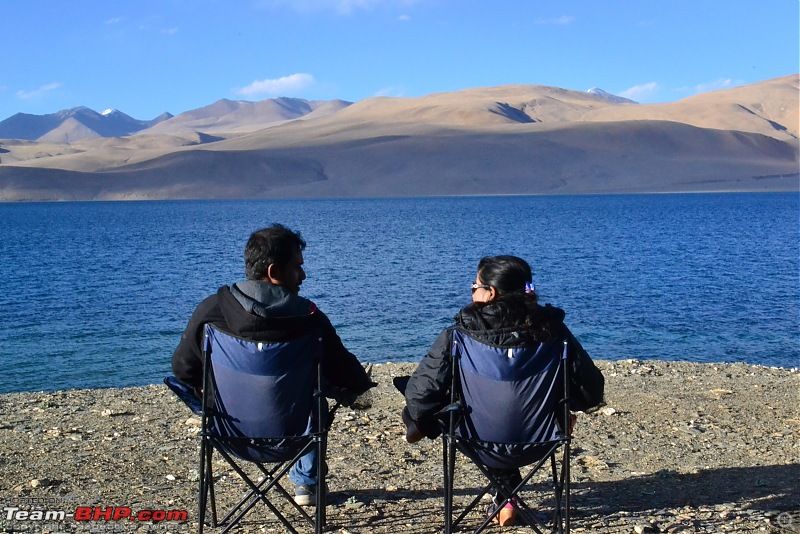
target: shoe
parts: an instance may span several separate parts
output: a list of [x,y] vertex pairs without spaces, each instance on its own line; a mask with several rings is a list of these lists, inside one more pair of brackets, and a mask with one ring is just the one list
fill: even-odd
[[[504,507],[492,518],[492,522],[501,526],[513,526],[516,522],[516,508],[510,503],[506,503]],[[493,503],[490,507],[487,515],[491,515],[496,509],[497,505]]]
[[[300,506],[316,506],[317,500],[316,495],[317,487],[316,485],[298,484],[295,489],[295,493],[294,502]],[[326,483],[325,491],[327,492],[327,485]]]
[[401,415],[403,423],[404,423],[407,429],[406,436],[406,441],[409,443],[415,443],[421,440],[425,436],[418,428],[415,422],[411,417],[409,412],[407,408],[404,408]]
[[500,526],[513,526],[516,522],[516,510],[512,504],[508,503],[501,509],[499,513],[495,518]]
[[316,506],[316,486],[302,484],[296,486],[294,499],[295,503],[301,506]]

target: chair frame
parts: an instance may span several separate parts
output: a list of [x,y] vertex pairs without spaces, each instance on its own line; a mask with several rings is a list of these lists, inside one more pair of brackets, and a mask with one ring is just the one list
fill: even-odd
[[[476,508],[484,496],[495,486],[498,490],[498,495],[504,499],[473,533],[479,533],[486,529],[504,506],[510,503],[525,521],[537,534],[541,534],[549,528],[533,513],[532,509],[518,494],[533,476],[550,459],[555,504],[553,518],[550,528],[551,533],[570,534],[570,451],[571,437],[569,399],[569,356],[568,343],[565,339],[559,364],[563,382],[563,397],[559,402],[566,428],[562,429],[561,436],[557,439],[539,444],[547,452],[529,470],[516,487],[511,487],[496,478],[470,449],[470,440],[457,435],[456,430],[463,418],[469,415],[470,408],[464,405],[460,396],[460,357],[455,350],[452,356],[452,371],[451,404],[439,412],[446,422],[442,433],[443,453],[445,534],[449,534],[456,529],[465,517]],[[489,481],[472,501],[464,508],[456,519],[452,520],[454,509],[453,505],[456,450],[472,461]],[[557,466],[558,450],[562,448],[561,469]]]
[[[210,527],[224,527],[220,534],[230,531],[260,500],[291,534],[299,533],[285,516],[267,497],[267,492],[274,490],[291,504],[293,510],[314,527],[315,534],[322,533],[326,524],[326,510],[327,502],[325,472],[328,428],[339,403],[328,410],[321,389],[322,380],[321,363],[316,362],[317,384],[315,388],[313,408],[316,412],[316,426],[310,434],[302,436],[284,436],[268,438],[232,437],[220,436],[211,431],[211,419],[218,415],[214,403],[213,365],[211,359],[211,343],[207,330],[204,335],[203,352],[203,384],[201,426],[198,514],[199,522],[198,532],[202,534],[210,504]],[[293,497],[279,482],[297,460],[316,447],[317,463],[316,509],[313,517],[294,501]],[[212,458],[214,449],[220,454],[249,487],[249,491],[222,519],[218,517],[215,494]],[[243,459],[236,459],[225,448],[226,443],[245,442],[252,445],[270,446],[279,443],[301,443],[305,441],[305,445],[291,459],[277,462],[261,463]],[[256,483],[236,461],[255,465],[260,472],[260,480]],[[205,329],[212,328],[228,336],[246,341],[253,341],[231,334],[209,324]]]

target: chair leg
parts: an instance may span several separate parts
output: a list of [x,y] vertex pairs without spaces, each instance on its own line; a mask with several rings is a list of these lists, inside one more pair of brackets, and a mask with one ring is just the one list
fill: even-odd
[[[199,508],[199,532],[202,533],[210,509],[212,527],[224,527],[219,534],[224,534],[238,527],[239,520],[261,501],[283,525],[288,533],[299,534],[288,518],[267,498],[267,493],[273,490],[288,501],[290,508],[297,512],[307,522],[314,525],[315,534],[320,534],[325,530],[327,496],[325,490],[326,437],[320,435],[300,448],[293,459],[274,465],[271,469],[261,464],[256,463],[262,474],[262,478],[253,480],[224,448],[218,448],[213,440],[201,440],[201,462]],[[316,496],[318,500],[315,514],[311,515],[293,500],[292,495],[279,483],[298,459],[313,448],[317,449],[317,466],[318,480]],[[212,453],[214,448],[248,487],[250,491],[219,521],[217,515],[214,492],[214,482],[212,470]]]
[[[556,507],[552,524],[549,529],[551,532],[564,532],[559,527],[557,531],[555,526],[558,522],[562,512],[560,501],[562,493],[558,480],[558,472],[556,464],[556,455],[559,445],[553,445],[536,464],[529,468],[527,474],[517,483],[511,484],[497,476],[476,458],[472,455],[467,447],[460,449],[487,479],[489,483],[482,494],[475,498],[466,508],[455,522],[456,525],[469,511],[473,509],[482,495],[492,487],[496,488],[501,498],[499,504],[504,505],[510,502],[520,516],[534,533],[541,534],[548,529],[547,525],[538,518],[531,507],[525,502],[520,493],[538,470],[550,461],[553,470],[552,477],[556,499]],[[475,533],[481,532],[491,524],[491,517],[484,520]]]
[[318,447],[317,456],[317,482],[316,495],[317,499],[315,525],[315,534],[321,534],[326,524],[326,509],[327,503],[326,480],[326,454],[327,442],[325,434],[317,437],[316,447]]
[[204,526],[208,491],[206,467],[206,442],[205,438],[201,438],[200,455],[199,476],[198,497],[198,518],[199,522],[198,529],[198,534],[202,534]]
[[551,528],[551,532],[558,534],[563,534],[563,488],[562,484],[563,476],[563,463],[560,475],[555,453],[550,455],[551,465],[551,473],[554,497],[554,513]]
[[[273,488],[283,492],[285,496],[289,497],[287,492],[280,487],[277,481],[287,472],[290,466],[288,462],[273,476],[270,471],[263,472],[266,476],[257,485],[233,459],[230,455],[223,450],[219,450],[220,454],[227,460],[230,466],[251,490],[221,521],[220,526],[226,525],[220,534],[226,533],[236,526],[242,517],[256,504],[261,501],[292,534],[298,534],[286,518],[265,495],[267,491]],[[310,523],[312,519],[294,502],[290,501]]]
[[214,495],[214,491],[212,465],[212,447],[204,437],[201,441],[199,484],[198,515],[199,519],[198,532],[202,534],[209,505],[211,508],[211,526],[216,528],[217,522],[216,505]]
[[570,487],[570,453],[568,442],[564,447],[560,472],[560,479],[556,463],[556,453],[552,454],[551,458],[555,500],[555,508],[552,527],[551,531],[560,534],[569,534],[570,530],[570,510],[571,506]]
[[455,463],[455,448],[449,437],[443,435],[443,453],[444,495],[444,513],[445,517],[444,534],[450,534],[452,530],[453,494]]
[[565,534],[570,534],[570,512],[571,508],[570,485],[570,463],[571,457],[570,444],[568,441],[564,447],[564,452],[562,470],[562,483],[564,495],[564,530]]
[[219,524],[218,517],[215,497],[214,480],[213,478],[212,461],[213,450],[209,443],[206,448],[207,462],[207,470],[206,481],[211,508],[211,523],[212,527],[215,527]]
[[269,489],[273,488],[284,493],[288,499],[288,495],[282,487],[274,482],[275,478],[273,475],[281,469],[285,464],[279,464],[273,470],[267,469],[262,466],[258,466],[262,474],[262,479],[258,484],[254,484],[244,472],[238,468],[234,467],[234,469],[243,481],[251,488],[251,492],[245,495],[236,505],[229,509],[229,511],[218,524],[223,525],[227,524],[233,518],[232,522],[235,523],[259,502],[259,494],[264,493]]

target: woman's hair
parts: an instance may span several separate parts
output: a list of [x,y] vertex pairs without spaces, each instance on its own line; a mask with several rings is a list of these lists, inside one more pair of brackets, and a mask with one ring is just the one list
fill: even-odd
[[478,263],[478,278],[481,283],[491,286],[497,291],[497,297],[493,300],[480,306],[491,305],[499,316],[503,324],[509,327],[521,327],[534,341],[541,342],[547,341],[552,335],[551,326],[548,320],[542,316],[542,309],[538,304],[538,297],[532,289],[532,272],[529,264],[524,260],[515,256],[502,255],[498,256],[484,257]]
[[516,256],[502,255],[501,256],[483,257],[478,264],[478,277],[482,283],[494,287],[502,295],[517,293],[525,293],[526,285],[532,282],[532,272],[529,264],[524,260]]

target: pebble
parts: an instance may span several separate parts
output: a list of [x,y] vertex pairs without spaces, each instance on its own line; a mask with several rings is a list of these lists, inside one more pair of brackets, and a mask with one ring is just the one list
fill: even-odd
[[[796,420],[796,395],[786,394],[798,390],[798,374],[786,370],[736,364],[700,364],[634,360],[597,363],[606,376],[606,406],[592,414],[580,414],[573,438],[573,531],[600,534],[645,533],[776,532],[792,534],[792,530],[776,528],[793,517],[781,514],[800,510],[800,496],[797,491],[800,426]],[[76,502],[93,506],[130,506],[135,508],[188,510],[189,522],[139,525],[123,531],[152,533],[197,531],[196,516],[200,419],[184,409],[161,384],[139,388],[0,394],[0,471],[0,496],[13,503],[14,499],[57,498],[73,507]],[[424,440],[411,446],[400,437],[402,397],[392,386],[391,377],[411,373],[415,364],[374,365],[373,377],[380,385],[371,392],[370,407],[365,411],[340,409],[329,437],[330,532],[383,534],[432,532],[441,522],[441,440]],[[213,464],[218,504],[239,496],[245,487],[237,475],[215,454]],[[483,485],[483,478],[460,461],[456,492],[457,505]],[[244,534],[284,531],[266,512],[252,512],[262,514],[238,531]],[[546,489],[546,479],[540,476],[533,484]],[[481,513],[467,518],[477,527]]]
[[359,509],[364,507],[365,505],[364,503],[359,501],[354,501],[356,502],[346,502],[345,504],[345,508],[348,509]]

